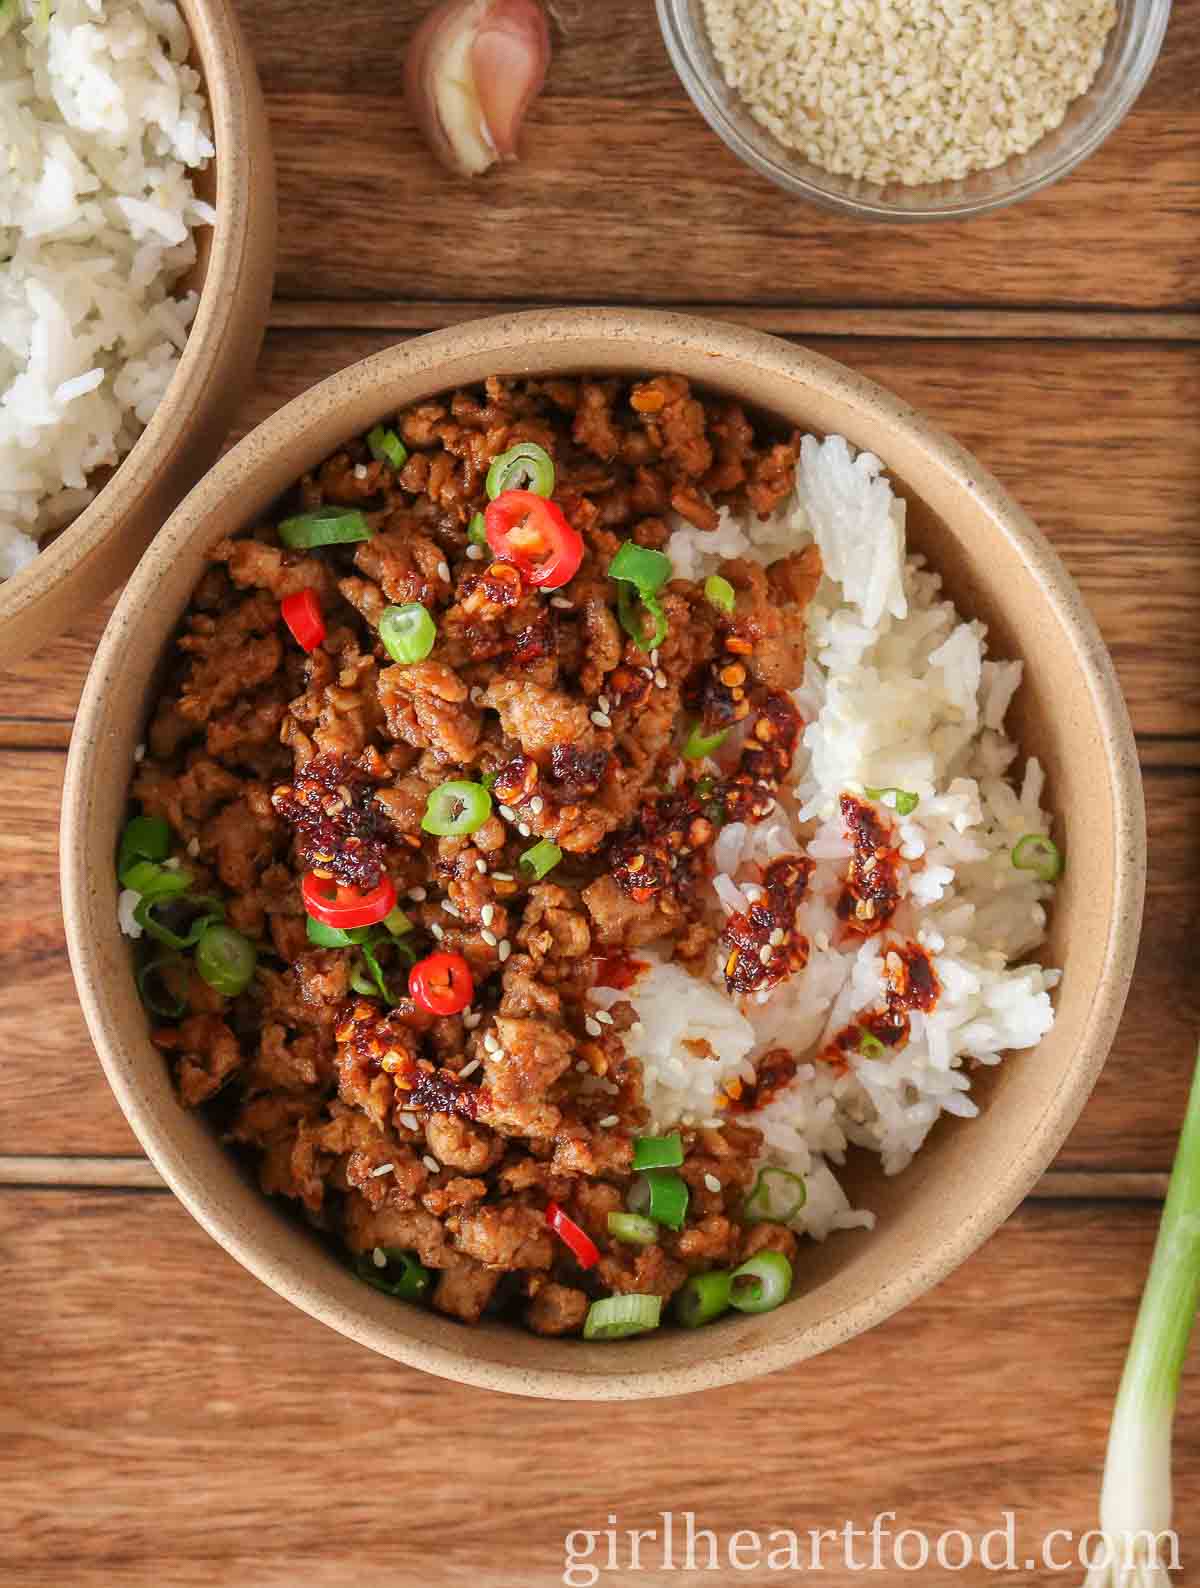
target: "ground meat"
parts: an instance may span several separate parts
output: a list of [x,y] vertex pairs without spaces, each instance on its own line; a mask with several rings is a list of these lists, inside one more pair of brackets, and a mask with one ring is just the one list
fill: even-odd
[[527,1326],[538,1335],[554,1336],[575,1333],[582,1328],[589,1306],[588,1295],[583,1291],[555,1283],[548,1283],[539,1289],[526,1309],[524,1315]]
[[427,661],[411,665],[397,665],[387,668],[379,675],[378,692],[391,736],[421,749],[431,749],[439,761],[463,764],[472,761],[482,725],[478,709],[468,701],[468,688],[451,668],[440,662]]

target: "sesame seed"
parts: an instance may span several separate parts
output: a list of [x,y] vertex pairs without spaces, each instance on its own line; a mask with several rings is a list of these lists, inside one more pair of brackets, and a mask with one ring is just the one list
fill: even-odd
[[422,902],[426,900],[427,896],[427,890],[422,886],[415,886],[407,890],[406,896],[410,901],[417,902]]
[[516,819],[514,810],[508,806],[503,804],[498,807],[500,815],[506,820],[511,822]]
[[503,882],[511,882],[515,879],[511,873],[495,871],[492,874],[493,880]]
[[530,803],[530,808],[533,814],[541,814],[545,807],[545,802],[542,796],[534,796]]
[[147,752],[147,748],[145,743],[139,743],[135,748],[133,755],[134,763],[139,763],[143,761]]
[[491,925],[494,918],[495,910],[495,906],[489,903],[483,906],[481,912],[481,923],[486,927]]
[[756,1004],[762,1005],[766,1003],[770,995],[768,990],[764,989],[759,991],[755,997]]
[[785,940],[785,933],[782,928],[776,928],[771,932],[769,940],[771,946],[777,947],[783,944]]
[[668,686],[668,681],[666,676],[661,669],[657,669],[654,674],[654,681],[657,687],[664,690]]
[[551,596],[550,602],[551,606],[561,610],[573,610],[573,604],[569,599],[559,595]]
[[511,952],[511,944],[508,939],[503,939],[498,946],[498,956],[501,962],[506,961]]
[[444,582],[450,583],[450,570],[447,562],[443,560],[438,563],[437,571],[438,577]]
[[487,1032],[482,1039],[482,1043],[485,1050],[490,1053],[496,1053],[500,1048],[500,1043],[492,1032]]
[[488,946],[495,947],[499,944],[496,934],[485,928],[481,933],[482,939]]
[[485,692],[482,686],[475,685],[470,688],[469,695],[470,702],[476,705],[481,705],[484,700]]
[[600,1128],[611,1128],[619,1123],[619,1116],[615,1114],[611,1114],[600,1119],[598,1123]]
[[178,857],[173,856],[162,863],[165,870],[172,871],[177,871],[180,867],[180,862]]
[[602,694],[597,697],[597,708],[603,712],[608,713],[610,709],[610,701],[608,696]]
[[378,1247],[374,1247],[372,1254],[372,1259],[375,1266],[379,1268],[385,1268],[388,1261],[383,1250]]
[[582,1074],[586,1074],[590,1073],[591,1068],[587,1060],[581,1059],[575,1064],[576,1071]]
[[429,1154],[425,1154],[422,1158],[422,1162],[425,1168],[432,1174],[436,1174],[440,1172],[442,1166],[436,1158]]
[[771,947],[765,943],[759,950],[759,958],[761,963],[765,966],[769,964],[773,956]]
[[444,899],[441,903],[442,910],[449,915],[457,919],[461,919],[461,912],[453,903]]
[[393,1171],[394,1167],[393,1163],[389,1162],[378,1166],[371,1171],[371,1178],[379,1178]]
[[472,543],[466,548],[466,555],[469,559],[474,561],[483,560],[485,554],[482,546]]
[[649,660],[651,668],[657,668],[659,661],[659,652],[658,648],[654,648],[650,653]]
[[200,843],[198,837],[194,836],[188,840],[187,847],[187,852],[190,858],[197,858],[200,853]]
[[401,1124],[408,1130],[415,1131],[419,1129],[419,1123],[415,1115],[410,1112],[405,1112],[399,1116]]
[[585,1020],[585,1029],[588,1035],[595,1037],[599,1037],[602,1032],[602,1028],[598,1021],[589,1015]]
[[710,1192],[719,1193],[722,1188],[721,1182],[716,1176],[711,1173],[704,1174],[704,1185]]
[[444,940],[444,930],[439,924],[433,923],[430,928],[432,935],[439,941]]
[[523,837],[530,837],[532,832],[531,828],[528,823],[523,822],[518,825],[518,833]]
[[359,464],[354,467],[353,473],[355,479],[360,481],[366,479],[368,475],[368,469],[364,464]]
[[602,1010],[595,1011],[595,1019],[603,1025],[610,1025],[614,1024],[612,1015],[608,1011]]
[[629,1029],[630,1036],[640,1037],[644,1035],[645,1031],[644,1024],[639,1020],[633,1023]]
[[483,875],[487,875],[487,862],[482,858],[476,858],[475,865],[477,872]]
[[829,949],[830,945],[830,940],[828,935],[825,931],[820,931],[815,934],[814,941],[815,946],[821,951],[825,951]]
[[468,1030],[473,1030],[477,1028],[482,1019],[482,1011],[468,1010],[463,1015],[463,1020],[464,1028]]
[[459,1078],[464,1079],[480,1068],[480,1060],[477,1058],[472,1060],[459,1071]]
[[611,718],[605,713],[601,711],[595,710],[590,713],[590,721],[596,726],[603,728],[608,728],[612,726]]

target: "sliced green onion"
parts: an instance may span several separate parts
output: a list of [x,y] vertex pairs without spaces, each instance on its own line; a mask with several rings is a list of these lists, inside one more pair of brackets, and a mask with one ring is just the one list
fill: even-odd
[[[659,647],[668,633],[668,622],[661,604],[654,594],[638,597],[631,587],[621,584],[618,593],[618,617],[622,627],[642,652],[649,652]],[[649,613],[654,621],[654,631],[647,637],[644,632],[643,610]]]
[[[378,1248],[359,1254],[355,1261],[355,1270],[359,1278],[375,1288],[389,1295],[407,1300],[421,1300],[429,1290],[433,1279],[433,1274],[409,1253],[398,1249]],[[384,1260],[382,1266],[377,1262],[375,1253],[380,1253]]]
[[531,441],[522,441],[495,458],[490,465],[486,480],[486,488],[489,499],[494,500],[505,491],[524,488],[546,499],[553,493],[555,479],[555,468],[549,453],[539,445]]
[[693,1275],[676,1294],[673,1305],[676,1319],[684,1328],[696,1328],[711,1322],[730,1308],[731,1276],[727,1271],[717,1270]]
[[294,549],[307,549],[333,544],[351,543],[370,539],[373,533],[363,513],[357,509],[327,506],[283,520],[278,527],[279,538],[284,545]]
[[183,873],[184,881],[177,887],[169,880],[180,876],[179,872],[169,870],[156,862],[140,859],[129,864],[119,878],[123,886],[143,895],[159,892],[165,893],[185,891],[191,874]]
[[[369,969],[357,960],[351,968],[348,979],[349,988],[361,996],[373,998],[379,995],[379,989],[372,979]],[[386,992],[382,995],[386,998]]]
[[652,1169],[643,1172],[633,1182],[627,1197],[627,1204],[631,1211],[648,1216],[657,1222],[674,1229],[680,1229],[684,1223],[690,1195],[686,1182],[671,1169]]
[[858,1052],[868,1058],[877,1060],[885,1057],[887,1049],[879,1038],[869,1031],[861,1031],[858,1047]]
[[920,798],[916,793],[894,787],[868,788],[864,790],[868,798],[884,804],[893,809],[901,816],[909,815],[919,806]]
[[[377,993],[386,1004],[391,1005],[395,1001],[391,995],[377,956],[371,943],[365,943],[360,951],[370,978],[370,983],[364,995],[373,996]],[[362,993],[364,989],[355,987]]]
[[766,1221],[787,1223],[804,1207],[807,1199],[806,1183],[802,1176],[777,1166],[764,1166],[759,1172],[754,1185],[743,1206],[743,1217],[750,1222]]
[[165,860],[169,854],[171,829],[163,817],[138,816],[128,822],[120,838],[117,866],[118,877],[123,886],[133,886],[126,874],[135,864]]
[[736,597],[734,588],[731,583],[720,575],[711,575],[705,579],[703,588],[705,597],[709,602],[727,615],[734,611]]
[[392,937],[402,937],[413,929],[413,921],[397,906],[384,919],[381,924]]
[[423,831],[438,836],[458,836],[473,833],[487,821],[492,811],[492,796],[481,784],[460,780],[450,780],[433,789],[428,796],[426,810],[421,823]]
[[[187,963],[181,954],[167,951],[156,954],[142,962],[135,972],[136,985],[143,1004],[153,1013],[168,1019],[178,1019],[186,1013],[188,1006],[186,997]],[[171,971],[184,988],[184,993],[175,993],[167,976]]]
[[673,565],[665,554],[630,541],[625,541],[609,563],[608,577],[632,584],[643,598],[655,594],[673,575]]
[[366,941],[371,929],[367,927],[348,929],[341,929],[328,926],[307,915],[306,926],[308,940],[316,946],[327,948],[346,947]]
[[626,1212],[612,1212],[607,1215],[607,1228],[610,1235],[621,1243],[643,1246],[655,1243],[659,1235],[658,1226],[650,1219],[637,1214]]
[[641,1137],[633,1143],[633,1168],[638,1171],[659,1168],[672,1168],[682,1165],[684,1157],[681,1135],[677,1131],[667,1137]]
[[416,663],[428,657],[434,646],[437,636],[437,624],[423,604],[414,602],[401,606],[388,606],[380,617],[378,629],[381,642],[394,661],[404,664]]
[[483,513],[476,512],[472,517],[468,525],[467,538],[469,543],[482,546],[487,546],[486,523]]
[[792,1268],[790,1262],[782,1253],[765,1250],[756,1254],[734,1271],[731,1277],[730,1304],[741,1311],[749,1313],[763,1313],[774,1309],[787,1299],[792,1285]]
[[244,935],[222,924],[210,924],[200,935],[195,946],[195,963],[198,974],[216,991],[225,997],[234,997],[243,992],[253,979],[257,958],[256,948]]
[[520,855],[520,864],[532,870],[536,879],[540,880],[561,861],[563,852],[558,845],[549,840],[542,840]]
[[652,1331],[660,1325],[662,1298],[656,1295],[641,1294],[613,1295],[594,1302],[590,1306],[584,1325],[583,1338],[587,1340],[614,1340]]
[[[193,947],[206,929],[224,920],[224,907],[220,900],[206,897],[187,897],[177,894],[143,896],[133,912],[134,920],[152,937],[173,949],[182,950]],[[178,932],[154,913],[160,908],[173,913],[170,919],[179,919],[185,909],[193,911],[184,931]]]
[[408,451],[394,430],[380,425],[373,428],[367,436],[367,445],[373,457],[378,461],[387,463],[396,471],[402,469],[408,458]]
[[1060,849],[1049,837],[1039,834],[1027,834],[1018,841],[1011,853],[1012,864],[1016,869],[1033,871],[1043,882],[1053,882],[1062,874],[1064,862]]
[[499,775],[497,771],[490,771],[483,774],[480,780],[483,787],[490,792],[497,780]]
[[701,759],[709,755],[718,748],[728,735],[729,729],[725,728],[709,735],[704,735],[701,730],[701,725],[698,721],[692,727],[681,752],[684,759]]
[[[1172,1431],[1183,1366],[1200,1298],[1200,1054],[1178,1143],[1159,1229],[1118,1392],[1108,1442],[1100,1506],[1100,1529],[1104,1536],[1103,1568],[1093,1565],[1088,1584],[1145,1584],[1147,1588],[1168,1588],[1167,1566],[1172,1543]],[[1157,1560],[1149,1559],[1151,1541]]]

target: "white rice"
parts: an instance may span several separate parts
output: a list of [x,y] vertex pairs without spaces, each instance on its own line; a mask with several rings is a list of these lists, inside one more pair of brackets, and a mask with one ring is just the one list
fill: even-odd
[[76,517],[95,492],[88,477],[119,462],[148,423],[173,374],[197,305],[195,293],[174,299],[171,289],[197,258],[191,228],[216,221],[213,207],[196,198],[188,172],[205,166],[214,152],[198,74],[185,63],[190,43],[186,24],[171,0],[58,0],[44,12],[38,0],[10,0],[0,13],[0,257],[8,261],[0,277],[0,579],[11,575],[34,558],[40,538]]
[[[974,1116],[969,1060],[993,1066],[1010,1050],[1035,1046],[1054,1021],[1050,997],[1060,973],[1019,961],[1042,941],[1052,886],[1012,864],[1012,847],[1023,834],[1051,831],[1041,804],[1043,772],[1032,758],[1014,784],[1018,749],[1003,733],[1004,714],[1021,680],[1022,663],[987,659],[984,625],[964,620],[940,594],[940,578],[905,551],[905,503],[891,491],[877,458],[853,452],[842,438],[803,441],[794,497],[767,523],[723,513],[717,531],[706,535],[678,521],[667,548],[679,576],[704,577],[723,557],[752,556],[767,561],[816,540],[827,573],[809,611],[809,663],[795,702],[806,725],[790,778],[771,817],[757,825],[727,824],[716,841],[712,909],[722,917],[745,907],[760,865],[786,853],[806,853],[816,863],[800,924],[813,947],[808,965],[765,997],[735,1000],[726,992],[717,951],[708,981],[656,960],[630,993],[596,990],[600,1005],[631,997],[641,1023],[625,1040],[642,1062],[647,1102],[657,1129],[721,1118],[719,1099],[732,1078],[750,1079],[755,1058],[783,1045],[801,1060],[795,1079],[764,1107],[742,1118],[764,1132],[763,1162],[787,1167],[806,1179],[808,1198],[794,1225],[819,1239],[835,1229],[874,1223],[872,1212],[852,1209],[835,1173],[851,1144],[878,1154],[888,1175],[903,1171],[941,1115]],[[886,932],[846,943],[834,911],[851,851],[840,814],[839,795],[868,788],[900,788],[920,796],[915,812],[896,819],[902,843],[902,902]],[[891,944],[916,939],[929,953],[942,990],[933,1011],[912,1013],[909,1040],[880,1059],[851,1054],[844,1074],[816,1057],[839,1030],[885,1005],[882,958]]]

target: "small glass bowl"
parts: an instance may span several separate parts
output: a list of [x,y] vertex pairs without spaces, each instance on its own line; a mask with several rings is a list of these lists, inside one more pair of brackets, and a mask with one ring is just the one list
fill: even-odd
[[688,94],[711,127],[737,156],[780,186],[827,209],[869,220],[908,221],[967,218],[1011,204],[1057,181],[1098,148],[1117,127],[1139,95],[1158,56],[1171,8],[1171,0],[1118,0],[1118,13],[1098,74],[1088,91],[1071,104],[1062,123],[1024,154],[1012,157],[1001,165],[960,180],[914,186],[876,184],[826,172],[780,142],[751,116],[738,94],[727,86],[711,46],[700,0],[657,0],[659,22],[672,62]]

